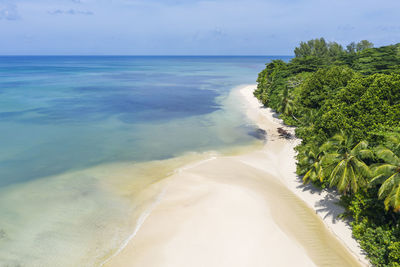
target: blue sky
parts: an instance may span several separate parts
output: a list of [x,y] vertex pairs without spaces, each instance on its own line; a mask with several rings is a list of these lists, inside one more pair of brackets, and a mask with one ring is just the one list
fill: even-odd
[[294,47],[301,41],[323,36],[328,40],[346,44],[364,39],[370,40],[377,46],[400,42],[400,0],[394,0],[274,0],[95,0],[0,0],[0,54],[6,55],[15,54],[51,55],[58,54],[96,55],[94,54],[152,55],[291,55]]

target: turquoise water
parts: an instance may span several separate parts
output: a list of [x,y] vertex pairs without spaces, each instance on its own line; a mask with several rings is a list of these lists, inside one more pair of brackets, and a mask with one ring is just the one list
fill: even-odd
[[0,265],[19,266],[98,266],[122,244],[135,228],[137,217],[127,218],[127,214],[140,210],[139,203],[132,200],[141,191],[145,184],[160,178],[187,159],[176,162],[176,158],[193,153],[224,149],[234,146],[247,145],[256,141],[252,134],[255,129],[235,107],[235,100],[230,94],[233,88],[242,84],[255,83],[257,74],[272,57],[0,57]]

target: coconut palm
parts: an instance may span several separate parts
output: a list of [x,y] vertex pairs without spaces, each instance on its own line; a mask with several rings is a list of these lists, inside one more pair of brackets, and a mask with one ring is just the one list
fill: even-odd
[[365,158],[372,157],[373,155],[372,151],[368,149],[368,144],[366,141],[362,141],[356,144],[355,143],[352,135],[347,135],[342,132],[334,136],[321,147],[321,151],[325,153],[321,161],[324,166],[327,177],[329,176],[330,186],[336,186],[339,191],[345,194],[349,192],[353,193],[357,192],[360,188],[366,187],[370,172],[369,168],[362,159]]
[[301,121],[302,121],[302,126],[307,127],[308,127],[312,128],[314,125],[314,123],[317,112],[315,109],[308,109],[304,110]]
[[280,102],[277,111],[285,115],[290,116],[292,116],[297,122],[297,118],[294,116],[295,108],[294,102],[291,98],[289,94],[289,88],[286,86],[283,91],[280,95]]
[[262,93],[259,98],[264,106],[268,104],[269,98],[267,94],[266,93]]
[[280,100],[279,98],[279,103],[277,111],[284,114],[288,111],[287,107],[288,103],[290,103],[291,102],[289,96],[289,92],[287,87],[285,87],[283,91],[279,94]]
[[[379,199],[385,199],[384,202],[387,211],[391,205],[396,212],[400,211],[400,156],[395,154],[391,149],[381,146],[375,149],[375,153],[379,159],[383,160],[385,162],[378,165],[373,168],[373,177],[370,183],[372,185],[381,184],[378,194]],[[395,148],[399,148],[400,138],[393,136],[392,141],[396,141],[395,142],[392,147]]]
[[398,131],[394,132],[391,132],[387,137],[387,147],[389,147],[395,154],[400,155],[400,130],[399,128],[395,129]]
[[308,146],[306,149],[298,154],[299,165],[299,173],[304,174],[303,178],[303,182],[306,183],[313,181],[313,182],[318,181],[323,182],[324,177],[323,174],[323,167],[321,163],[321,159],[324,154],[316,147],[312,146]]

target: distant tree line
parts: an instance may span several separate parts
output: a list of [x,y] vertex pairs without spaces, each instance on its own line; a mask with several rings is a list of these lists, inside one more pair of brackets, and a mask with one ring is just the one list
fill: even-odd
[[326,42],[324,38],[314,39],[307,42],[301,42],[299,46],[295,48],[294,52],[296,57],[306,57],[311,56],[322,57],[326,57],[331,58],[340,56],[346,53],[356,53],[369,48],[373,48],[373,44],[367,40],[363,40],[357,43],[353,42],[346,46],[346,51],[341,45],[336,42]]

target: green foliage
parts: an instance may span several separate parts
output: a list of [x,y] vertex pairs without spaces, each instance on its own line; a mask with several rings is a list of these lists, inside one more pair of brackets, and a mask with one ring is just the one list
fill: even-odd
[[357,224],[353,224],[353,233],[354,237],[358,239],[361,246],[367,252],[372,264],[375,266],[396,266],[399,262],[393,261],[397,257],[395,254],[397,248],[395,244],[399,243],[395,241],[395,237],[392,230],[380,226],[374,227],[369,224],[367,219],[364,219],[363,221]]
[[338,90],[346,86],[349,81],[353,78],[355,74],[351,69],[344,67],[339,67],[335,66],[327,69],[321,69],[317,71],[307,79],[304,82],[301,86],[300,93],[299,104],[306,108],[319,109],[324,103],[326,99],[330,99],[334,94]]
[[285,115],[289,115],[293,114],[294,110],[293,101],[290,97],[289,94],[289,89],[286,85],[284,89],[279,96],[279,102],[278,106],[277,111]]
[[392,45],[378,48],[370,49],[366,49],[359,52],[354,58],[352,67],[359,72],[364,74],[385,73],[400,73],[400,44],[395,44],[397,45]]
[[323,172],[324,171],[323,166],[321,162],[322,156],[323,158],[323,153],[318,147],[309,145],[302,148],[302,151],[297,155],[298,163],[297,168],[297,172],[301,175],[303,175],[303,182],[306,183],[310,182],[310,181],[323,183],[324,179]]
[[328,45],[324,38],[319,38],[321,39],[314,39],[307,42],[301,42],[299,47],[296,47],[294,51],[296,57],[300,57],[315,56],[320,57],[324,56],[328,54]]
[[383,128],[390,128],[400,126],[400,75],[396,74],[386,75],[388,74],[376,74],[371,76],[365,77],[356,76],[343,88],[336,92],[321,108],[320,112],[321,116],[315,120],[315,125],[319,132],[324,136],[330,136],[342,129],[348,132],[351,131],[357,140],[366,139],[374,143],[374,132],[378,131]]
[[323,57],[333,57],[338,56],[344,53],[344,51],[343,47],[339,44],[335,42],[333,42],[327,43],[324,38],[320,38],[318,39],[314,39],[307,42],[301,42],[299,47],[296,47],[294,51],[295,55],[297,58],[313,56],[320,58]]
[[371,263],[375,266],[398,266],[399,262],[396,258],[400,254],[396,254],[398,251],[398,243],[400,240],[400,229],[398,223],[400,216],[389,211],[386,211],[382,202],[376,200],[377,189],[373,188],[370,188],[366,191],[361,191],[351,196],[342,196],[342,203],[347,209],[346,215],[350,216],[355,220],[351,223],[353,230],[353,235],[359,242],[361,247],[366,251]]
[[[280,60],[274,60],[266,66],[266,67],[259,75],[257,81],[258,84],[257,89],[254,94],[257,97],[262,100],[265,105],[270,105],[270,103],[277,104],[279,101],[279,96],[281,93],[279,88],[283,87],[285,83],[285,79],[289,76],[287,70],[287,65],[284,61]],[[273,107],[276,109],[277,107]]]
[[389,147],[393,147],[395,149],[393,151],[386,147],[382,146],[378,146],[376,149],[376,154],[379,159],[383,161],[383,163],[380,163],[374,166],[374,177],[369,183],[373,185],[380,184],[380,188],[378,194],[379,200],[384,198],[385,208],[388,209],[391,207],[396,211],[400,211],[400,154],[397,149],[400,145],[400,136],[394,134],[389,137]]
[[358,43],[357,43],[356,47],[356,51],[359,52],[369,48],[372,48],[374,46],[373,43],[372,43],[367,40],[363,40]]
[[391,242],[388,248],[389,252],[388,261],[394,264],[391,266],[400,266],[400,242]]
[[356,193],[361,188],[366,188],[370,174],[369,167],[363,162],[363,158],[373,158],[372,152],[368,148],[368,144],[366,141],[362,141],[356,144],[352,136],[342,133],[334,136],[325,143],[320,149],[325,152],[321,160],[322,164],[326,166],[325,171],[325,175],[329,177],[330,187],[336,186],[339,191],[345,194],[349,192],[352,193]]
[[400,232],[399,228],[400,216],[400,44],[374,48],[372,43],[365,40],[349,44],[345,50],[338,43],[330,43],[321,38],[301,43],[295,50],[296,57],[287,63],[280,60],[273,60],[259,75],[257,89],[254,94],[267,106],[277,111],[285,123],[296,126],[296,135],[303,140],[297,148],[297,173],[302,176],[305,183],[312,182],[320,187],[332,186],[342,193],[342,201],[347,210],[344,215],[352,218],[353,235],[359,240],[361,247],[365,250],[373,265],[378,266],[400,266]]
[[362,51],[366,49],[371,48],[374,46],[373,43],[372,43],[367,40],[363,40],[358,43],[353,42],[346,46],[348,54],[349,53],[354,53]]
[[327,64],[325,59],[323,58],[318,57],[314,56],[307,56],[303,57],[299,57],[292,59],[288,66],[289,71],[294,74],[305,72],[313,72],[324,66]]

